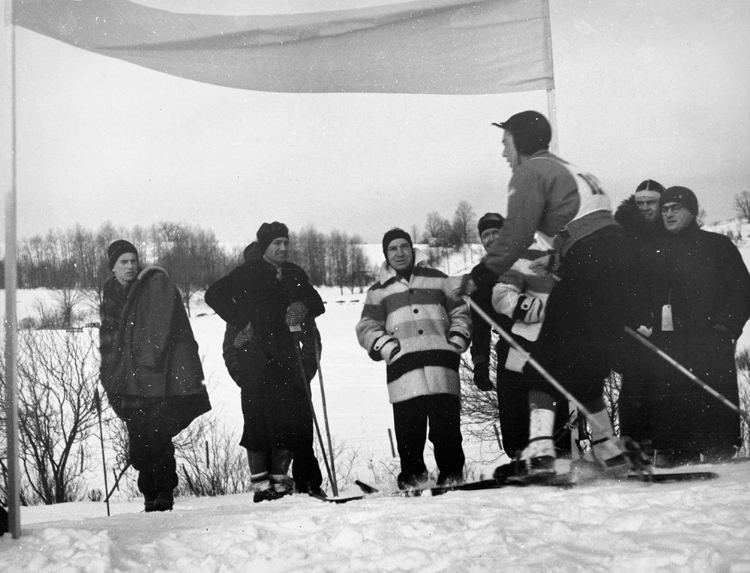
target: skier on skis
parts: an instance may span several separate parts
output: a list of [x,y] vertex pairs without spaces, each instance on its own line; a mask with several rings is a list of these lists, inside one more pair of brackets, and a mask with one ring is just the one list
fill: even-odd
[[302,269],[288,261],[289,231],[282,222],[262,223],[256,235],[262,257],[250,260],[210,286],[204,300],[222,318],[239,331],[233,343],[241,352],[237,376],[242,389],[241,395],[244,427],[241,445],[247,449],[255,502],[273,500],[292,492],[294,485],[287,475],[293,456],[312,434],[312,415],[303,384],[308,384],[309,380],[302,380],[295,348],[299,341],[291,331],[300,329],[303,333],[313,325],[312,319],[325,311],[322,300]]
[[380,268],[379,279],[368,291],[360,320],[356,326],[358,341],[374,361],[386,361],[389,399],[393,406],[395,430],[401,466],[397,481],[400,489],[420,488],[429,478],[424,459],[424,450],[428,428],[439,472],[437,485],[448,485],[462,482],[465,459],[460,428],[460,384],[458,371],[461,353],[467,349],[471,335],[471,319],[467,306],[453,295],[453,289],[446,274],[425,265],[423,253],[414,250],[410,234],[395,227],[384,234],[382,242],[383,252],[386,260]]
[[[548,300],[544,324],[537,343],[537,360],[592,413],[592,449],[599,466],[609,473],[625,473],[631,467],[623,444],[614,433],[602,396],[604,379],[608,376],[624,323],[623,286],[626,269],[622,254],[623,240],[620,228],[614,221],[609,200],[594,176],[551,154],[548,149],[552,133],[548,120],[538,112],[526,111],[514,115],[505,122],[493,124],[503,129],[503,154],[513,171],[509,185],[507,218],[498,238],[489,248],[487,255],[462,281],[459,294],[469,294],[476,289],[490,289],[532,243],[536,231],[554,241],[554,253],[535,263],[535,267],[553,272],[559,279]],[[553,434],[556,404],[553,391],[545,380],[536,377],[529,387],[529,441],[513,467],[519,478],[531,481],[544,481],[555,475],[555,453]]]

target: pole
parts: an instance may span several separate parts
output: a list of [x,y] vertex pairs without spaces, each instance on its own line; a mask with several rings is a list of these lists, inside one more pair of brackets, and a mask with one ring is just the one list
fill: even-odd
[[690,380],[701,387],[707,392],[716,398],[737,413],[747,421],[750,422],[750,415],[734,404],[721,394],[704,382],[658,347],[630,328],[626,326],[623,330],[670,364],[683,374]]
[[101,398],[100,396],[99,389],[97,388],[94,396],[98,419],[99,426],[102,458],[102,464],[104,476],[105,496],[107,511],[107,515],[109,518],[110,514],[109,491],[108,484],[106,461],[105,454],[103,429],[102,418]]
[[313,403],[310,389],[304,369],[304,366],[298,340],[298,336],[299,330],[294,330],[300,327],[289,327],[293,335],[293,344],[301,377],[301,382],[305,391],[318,439],[330,483],[335,496],[338,496],[335,484],[326,454],[321,432],[319,426]]
[[315,336],[314,346],[318,376],[320,386],[322,403],[324,418],[324,423],[326,431],[329,450],[332,478],[333,478],[331,482],[334,496],[338,496],[338,487],[336,479],[335,462],[335,457],[333,451],[332,437],[331,436],[324,385],[323,375],[321,365],[321,354],[318,340]]
[[[509,334],[500,326],[482,309],[468,296],[463,296],[464,299],[470,307],[473,310],[489,324],[496,332],[528,361],[544,378],[573,404],[588,418],[589,423],[595,424],[595,420],[588,409],[563,386],[542,366]],[[597,428],[605,433],[607,428]]]
[[1,69],[2,77],[0,85],[8,85],[9,89],[0,96],[2,101],[0,133],[2,138],[0,163],[2,172],[2,184],[5,194],[5,318],[4,322],[5,334],[6,430],[7,437],[9,529],[14,539],[21,537],[20,507],[19,452],[17,390],[17,324],[16,301],[17,278],[16,215],[16,141],[15,52],[15,27],[13,23],[13,0],[4,0],[4,19],[2,29]]
[[[547,95],[548,115],[549,121],[552,128],[551,150],[553,154],[559,155],[559,142],[557,126],[557,110],[555,98],[555,87],[546,90]],[[543,9],[545,20],[545,33],[548,45],[548,51],[550,58],[550,68],[552,71],[552,78],[554,86],[554,61],[552,48],[551,31],[551,23],[549,7],[549,0],[545,0]]]

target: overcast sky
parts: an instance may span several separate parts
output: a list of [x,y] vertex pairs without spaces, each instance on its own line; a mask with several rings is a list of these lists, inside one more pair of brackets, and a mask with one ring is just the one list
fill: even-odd
[[[525,109],[547,110],[545,92],[482,96],[440,96],[360,94],[282,94],[243,91],[193,82],[87,52],[19,28],[17,32],[17,144],[18,237],[26,237],[79,222],[92,229],[107,220],[128,227],[166,220],[187,222],[213,229],[222,242],[247,243],[263,221],[282,220],[295,231],[312,224],[323,233],[335,229],[359,234],[368,242],[376,242],[392,226],[423,229],[427,213],[433,210],[450,219],[460,199],[469,200],[478,215],[490,210],[505,212],[510,170],[501,156],[501,131],[489,125]],[[598,175],[616,203],[628,196],[642,179],[655,178],[667,186],[679,184],[693,188],[710,222],[734,216],[733,195],[750,188],[750,3],[743,0],[608,0],[550,0],[560,155]],[[141,0],[152,7],[186,6],[187,0]],[[307,9],[341,6],[340,0],[306,3]],[[259,4],[278,8],[301,3],[273,1]],[[211,5],[231,8],[233,1],[215,1]]]

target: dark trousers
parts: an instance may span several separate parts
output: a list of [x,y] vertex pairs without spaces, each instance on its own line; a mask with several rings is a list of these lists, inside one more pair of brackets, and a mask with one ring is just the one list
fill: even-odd
[[[462,438],[460,428],[460,398],[449,393],[416,397],[406,401],[393,404],[394,423],[402,472],[398,476],[399,487],[404,487],[427,478],[427,471],[424,460],[424,449],[427,437],[433,445],[436,463],[439,471],[438,482],[441,483],[448,479],[458,479],[462,477],[465,458],[462,446]],[[429,424],[429,435],[427,431]]]
[[[554,288],[549,298],[543,328],[535,347],[535,355],[540,363],[569,391],[585,405],[601,397],[605,378],[609,375],[624,336],[623,328],[627,314],[625,290],[626,262],[623,256],[623,240],[618,228],[606,227],[578,241],[562,258],[562,279]],[[554,395],[554,390],[548,382],[538,377],[534,388]],[[526,365],[525,372],[531,373],[533,367]]]
[[154,497],[159,493],[172,493],[179,483],[176,470],[175,449],[171,439],[180,431],[165,402],[161,401],[129,411],[126,421],[129,439],[129,449],[130,463],[138,472],[138,490],[148,497]]

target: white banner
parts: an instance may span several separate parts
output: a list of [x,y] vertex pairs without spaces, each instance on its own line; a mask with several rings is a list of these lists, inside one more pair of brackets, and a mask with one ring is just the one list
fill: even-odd
[[177,13],[155,9],[127,0],[14,0],[14,17],[17,25],[92,52],[127,61],[157,71],[207,83],[248,90],[282,92],[363,92],[454,94],[486,94],[554,88],[547,0],[426,0],[319,13],[239,16]]

